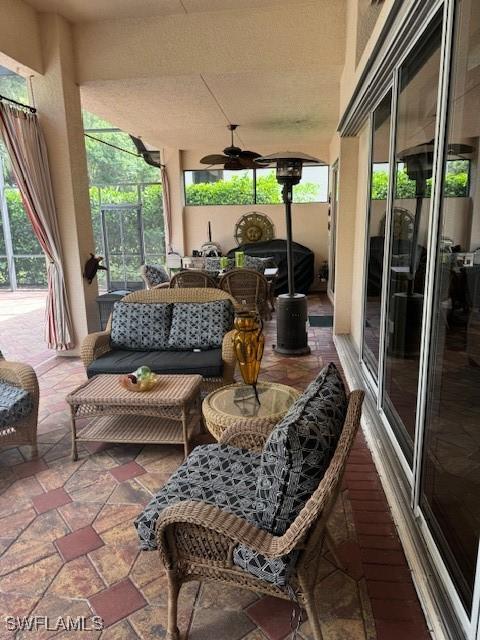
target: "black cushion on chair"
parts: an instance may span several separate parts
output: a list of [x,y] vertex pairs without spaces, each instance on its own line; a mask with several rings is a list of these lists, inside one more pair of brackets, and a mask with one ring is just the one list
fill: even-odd
[[158,374],[181,374],[185,375],[194,374],[201,374],[204,378],[221,377],[223,372],[222,349],[218,348],[199,352],[187,351],[149,351],[113,350],[99,357],[90,364],[87,369],[87,374],[89,378],[99,374],[125,374],[133,372],[140,366],[144,365],[149,366],[152,371]]

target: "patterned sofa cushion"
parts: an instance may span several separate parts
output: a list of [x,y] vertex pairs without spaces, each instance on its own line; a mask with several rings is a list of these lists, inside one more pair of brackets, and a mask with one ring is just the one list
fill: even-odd
[[115,303],[112,316],[111,342],[113,348],[148,351],[153,350],[160,350],[168,348],[168,341],[172,312],[172,305],[165,303],[136,303],[119,301]]
[[173,308],[172,320],[168,344],[169,348],[174,350],[209,349],[221,347],[224,335],[233,327],[234,309],[230,300],[221,300],[213,302],[197,303],[174,303]]
[[[152,550],[157,548],[155,529],[158,518],[166,506],[187,500],[198,500],[214,505],[255,524],[258,505],[256,503],[256,485],[261,458],[260,454],[224,445],[215,444],[197,447],[171,477],[167,483],[153,498],[134,522],[140,541],[140,547],[144,550]],[[241,568],[255,575],[278,585],[285,584],[297,554],[291,554],[279,559],[268,559],[240,545],[234,551],[234,563]]]
[[33,401],[30,394],[25,390],[15,386],[4,380],[0,380],[0,431],[13,426],[30,414],[33,408]]
[[144,264],[144,273],[150,287],[153,287],[162,283],[169,282],[170,278],[166,270],[163,266],[159,265],[152,265]]
[[155,528],[159,515],[168,505],[187,500],[202,501],[220,508],[252,522],[256,512],[255,499],[257,477],[261,455],[225,445],[214,444],[196,447],[183,463],[170,478],[166,485],[156,494],[135,521],[142,549],[156,549]]
[[264,506],[259,512],[259,525],[277,535],[282,535],[298,514],[323,477],[333,455],[344,423],[347,407],[347,399],[343,383],[335,364],[329,363],[308,387],[270,434],[262,454],[262,460],[257,487],[257,499]]

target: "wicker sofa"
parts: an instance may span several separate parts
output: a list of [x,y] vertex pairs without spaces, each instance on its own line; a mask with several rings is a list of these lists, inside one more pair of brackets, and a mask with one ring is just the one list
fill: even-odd
[[182,584],[191,580],[211,580],[295,601],[306,609],[315,640],[322,640],[315,589],[322,560],[322,545],[326,544],[335,561],[340,564],[326,524],[339,493],[347,458],[360,422],[363,391],[354,391],[347,396],[335,365],[331,364],[324,368],[276,426],[250,430],[234,426],[227,429],[218,444],[198,446],[151,501],[135,521],[142,549],[158,549],[168,578],[168,640],[178,640],[177,601]]
[[4,360],[0,351],[0,447],[9,447],[27,444],[31,446],[32,457],[36,457],[38,453],[37,444],[37,431],[39,392],[37,377],[32,367],[26,364]]
[[[192,351],[122,351],[114,348],[111,339],[112,319],[111,316],[105,330],[88,335],[82,343],[81,358],[89,377],[102,373],[123,374],[133,371],[141,364],[145,364],[158,373],[178,374],[183,373],[198,373],[204,376],[202,394],[233,382],[236,361],[232,342],[233,330],[226,333],[223,338],[221,349],[205,351],[196,353]],[[228,300],[234,304],[232,297],[227,293],[218,289],[175,288],[177,289],[158,288],[130,293],[121,300],[125,303],[173,303],[204,303]]]

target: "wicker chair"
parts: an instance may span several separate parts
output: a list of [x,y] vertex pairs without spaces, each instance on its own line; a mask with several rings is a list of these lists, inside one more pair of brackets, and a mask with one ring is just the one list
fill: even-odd
[[173,276],[170,282],[170,288],[217,288],[217,283],[208,273],[200,270],[195,270],[184,270],[177,273]]
[[18,416],[11,424],[5,425],[0,424],[0,447],[7,447],[23,445],[31,445],[32,458],[38,456],[37,439],[38,409],[39,401],[39,388],[36,374],[32,367],[26,364],[4,360],[0,351],[0,383],[6,383],[7,388],[16,387],[29,393],[28,408],[23,407]]
[[165,267],[145,264],[140,267],[140,275],[145,284],[146,289],[161,288],[168,288],[170,284],[170,280],[168,274],[164,268]]
[[[218,289],[203,288],[171,289],[157,289],[135,291],[124,297],[121,301],[128,302],[157,303],[168,302],[209,302],[219,300],[229,299],[234,303],[235,301],[225,292]],[[222,345],[223,376],[219,378],[205,378],[202,387],[202,395],[218,388],[234,382],[234,374],[236,363],[232,340],[233,330],[225,334]],[[90,334],[84,339],[81,348],[81,359],[86,369],[97,358],[111,350],[110,338],[111,328],[111,316],[105,330]]]
[[[347,459],[360,422],[363,391],[353,391],[350,395],[346,418],[335,453],[321,482],[284,535],[276,536],[224,510],[200,501],[184,501],[168,506],[160,515],[156,528],[158,548],[168,578],[168,618],[167,639],[178,640],[177,613],[178,594],[183,583],[193,580],[214,580],[222,583],[286,599],[294,598],[307,612],[315,640],[323,640],[314,594],[322,558],[321,551],[324,542],[339,565],[332,539],[327,529],[328,520],[339,493]],[[240,543],[270,559],[278,559],[295,550],[300,551],[297,563],[289,579],[289,588],[275,586],[244,571],[233,564],[233,551]],[[243,427],[232,426],[226,430],[220,442],[239,448],[261,451],[272,427],[256,428],[250,432]]]
[[219,283],[219,288],[229,293],[236,301],[236,309],[243,309],[256,310],[260,317],[267,320],[271,319],[271,314],[269,306],[269,285],[264,275],[253,269],[240,268],[230,270],[221,279]]

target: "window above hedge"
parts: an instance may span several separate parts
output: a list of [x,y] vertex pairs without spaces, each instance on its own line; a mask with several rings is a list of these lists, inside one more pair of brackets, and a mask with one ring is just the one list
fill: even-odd
[[[274,204],[282,204],[281,186],[276,182],[275,169],[268,168],[255,170],[231,171],[220,169],[212,169],[184,171],[185,202],[187,206]],[[304,166],[301,182],[293,188],[293,197],[295,203],[309,203],[328,202],[328,192],[329,167],[322,165]]]

